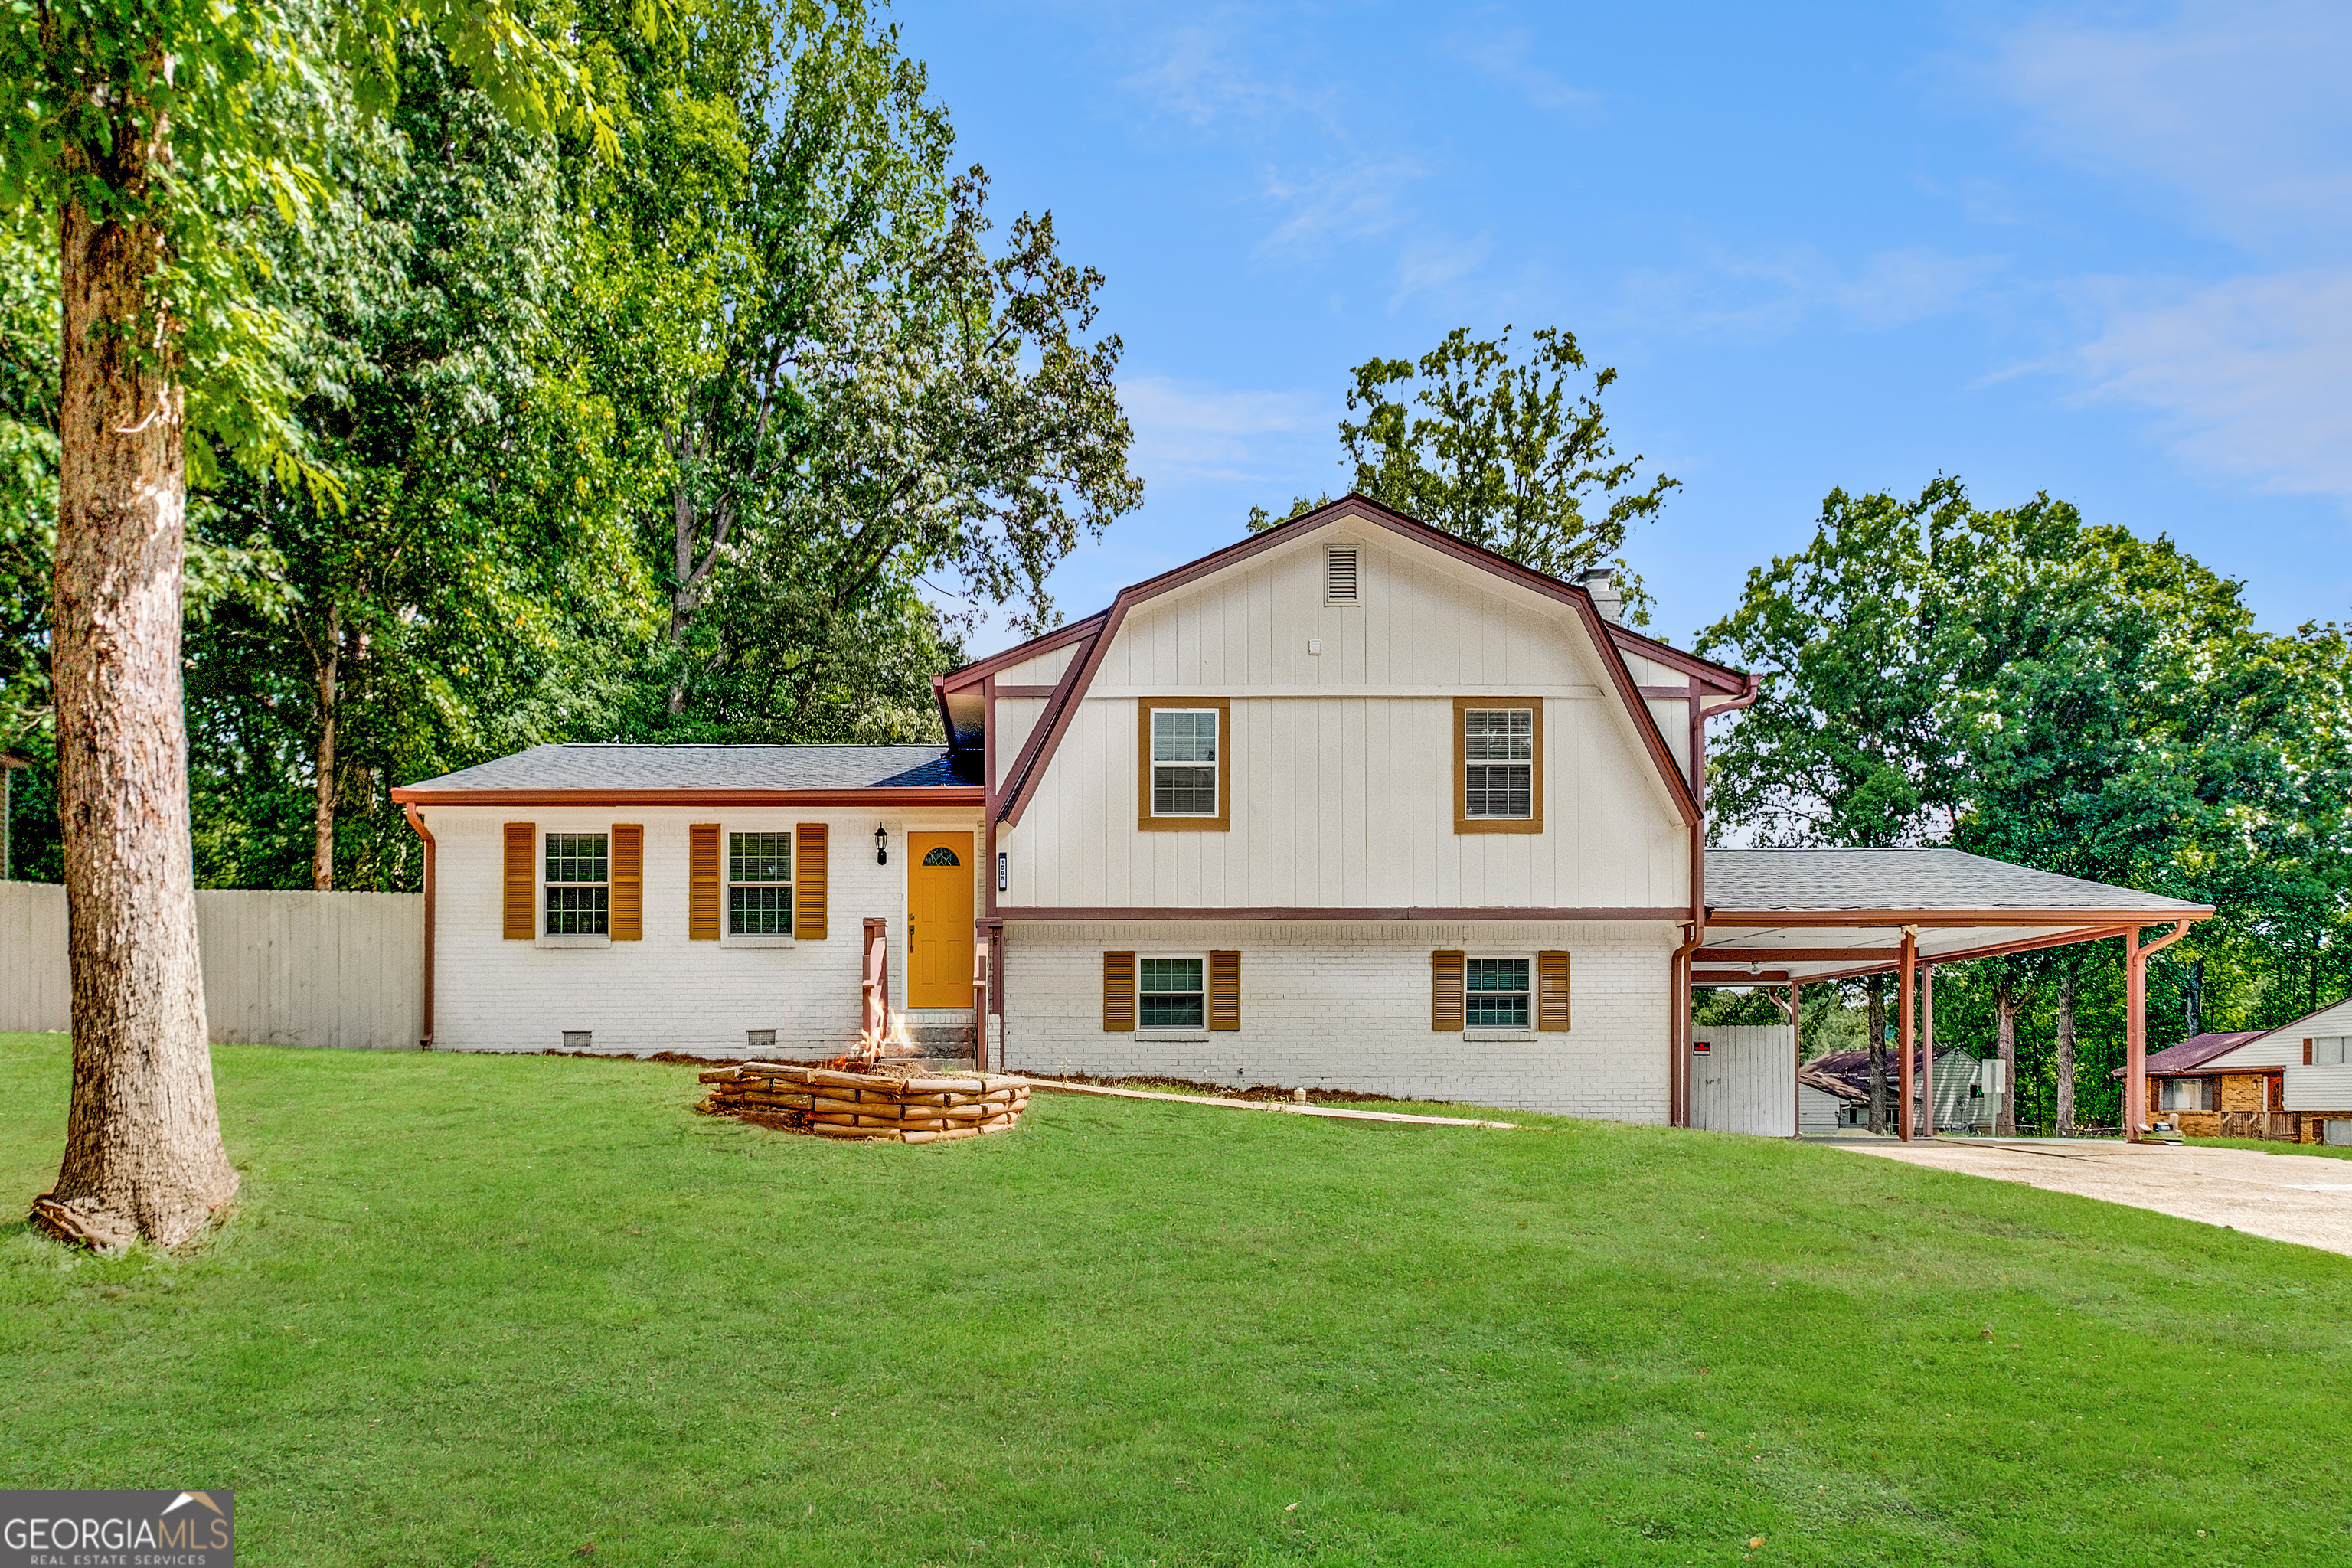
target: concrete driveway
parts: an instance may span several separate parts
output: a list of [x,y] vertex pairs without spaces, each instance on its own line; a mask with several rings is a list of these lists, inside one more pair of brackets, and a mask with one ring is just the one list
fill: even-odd
[[2352,1161],[2232,1149],[2063,1140],[1933,1139],[1906,1144],[1892,1139],[1822,1139],[1824,1146],[2123,1204],[2272,1238],[2352,1255]]

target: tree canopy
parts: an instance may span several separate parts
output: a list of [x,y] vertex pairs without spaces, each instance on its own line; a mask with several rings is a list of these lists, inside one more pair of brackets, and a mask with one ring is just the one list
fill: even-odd
[[[1632,528],[1654,517],[1678,481],[1658,475],[1643,486],[1636,475],[1643,459],[1618,458],[1598,398],[1618,379],[1614,368],[1592,369],[1571,332],[1548,326],[1530,332],[1524,358],[1513,358],[1507,325],[1497,340],[1478,340],[1458,328],[1418,360],[1373,358],[1353,368],[1346,405],[1352,415],[1338,427],[1355,490],[1388,507],[1558,578],[1572,579],[1589,568],[1613,563],[1632,621],[1646,626],[1651,600],[1622,554]],[[1254,508],[1248,523],[1254,531],[1288,521],[1320,503],[1299,497],[1281,519]]]

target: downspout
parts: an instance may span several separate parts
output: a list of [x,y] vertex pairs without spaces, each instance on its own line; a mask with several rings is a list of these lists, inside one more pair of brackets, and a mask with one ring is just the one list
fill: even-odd
[[1002,1019],[1003,984],[1001,923],[997,917],[997,817],[998,787],[996,757],[997,726],[995,679],[993,674],[982,678],[982,686],[983,719],[982,753],[983,775],[983,905],[977,935],[986,965],[987,982],[975,1019],[974,1071],[985,1073],[990,1066],[990,1016]]
[[415,805],[403,804],[406,819],[424,842],[424,886],[423,1019],[420,1050],[432,1050],[435,1038],[436,866],[436,844]]
[[1704,904],[1695,894],[1692,920],[1683,922],[1687,937],[1670,957],[1670,1004],[1674,1009],[1670,1034],[1670,1126],[1681,1127],[1688,1125],[1687,1102],[1688,1040],[1690,1030],[1689,984],[1687,979],[1688,958],[1705,941]]

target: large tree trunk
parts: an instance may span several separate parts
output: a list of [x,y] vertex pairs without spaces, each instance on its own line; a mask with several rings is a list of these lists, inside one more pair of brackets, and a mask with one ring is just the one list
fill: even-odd
[[2075,1026],[2076,974],[2071,962],[2059,969],[2056,992],[2055,1100],[2055,1131],[2059,1137],[2072,1136],[2074,1131],[2076,1035]]
[[2015,1112],[2016,1072],[2015,1022],[2025,999],[2011,975],[2004,973],[1996,984],[1995,995],[1998,1056],[2002,1067],[2002,1090],[1995,1109],[1994,1130],[1998,1136],[2013,1136],[2016,1131]]
[[324,653],[316,668],[320,728],[315,764],[316,786],[314,811],[314,890],[331,890],[334,884],[334,841],[337,698],[341,634],[340,606],[331,606]]
[[1885,1003],[1884,976],[1874,974],[1866,980],[1867,1024],[1870,1039],[1868,1130],[1877,1134],[1888,1131],[1888,1056],[1885,1040]]
[[[73,1078],[64,1159],[54,1190],[35,1201],[34,1223],[64,1239],[116,1247],[140,1235],[166,1247],[186,1240],[236,1192],[239,1179],[223,1150],[211,1074],[195,921],[181,663],[184,498],[182,401],[170,340],[146,287],[165,258],[161,223],[97,221],[76,201],[60,217],[63,321],[58,521],[53,589],[54,694],[72,994]],[[126,132],[100,178],[118,190],[139,191],[168,146],[160,117],[144,145]]]

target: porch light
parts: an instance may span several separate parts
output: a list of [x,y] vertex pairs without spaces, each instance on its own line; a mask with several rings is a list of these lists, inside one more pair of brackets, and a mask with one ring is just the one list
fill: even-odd
[[885,865],[888,863],[887,848],[887,825],[877,825],[875,833],[877,844],[877,865]]

